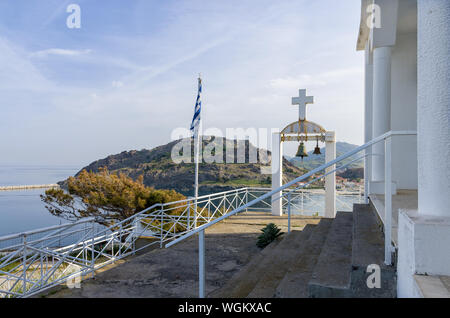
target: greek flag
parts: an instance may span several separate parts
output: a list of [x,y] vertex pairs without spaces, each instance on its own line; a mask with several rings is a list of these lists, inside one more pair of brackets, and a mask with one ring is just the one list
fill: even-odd
[[190,128],[192,134],[194,134],[196,130],[196,129],[199,125],[200,121],[201,107],[201,102],[200,97],[202,89],[201,77],[198,80],[198,93],[195,106],[195,110],[194,114]]

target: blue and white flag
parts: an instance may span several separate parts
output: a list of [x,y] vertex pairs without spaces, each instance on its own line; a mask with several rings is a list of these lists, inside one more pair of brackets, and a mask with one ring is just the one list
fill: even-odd
[[198,127],[200,123],[201,107],[201,102],[200,97],[202,90],[202,86],[201,79],[199,76],[198,83],[198,93],[195,106],[195,110],[194,114],[190,128],[192,134],[195,134],[197,130],[198,132]]

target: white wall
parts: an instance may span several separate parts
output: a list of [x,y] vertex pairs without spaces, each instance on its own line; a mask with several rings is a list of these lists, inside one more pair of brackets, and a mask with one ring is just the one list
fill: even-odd
[[[391,78],[391,130],[417,130],[417,32],[403,34],[397,34],[397,41],[392,51]],[[397,189],[417,189],[417,144],[415,136],[394,137],[392,145],[392,159],[393,165],[392,174],[392,178],[397,184]]]

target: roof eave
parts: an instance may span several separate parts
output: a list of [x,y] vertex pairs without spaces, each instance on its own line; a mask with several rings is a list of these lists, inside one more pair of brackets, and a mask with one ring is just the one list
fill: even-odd
[[367,20],[369,16],[368,12],[367,11],[367,6],[371,3],[373,3],[373,0],[361,0],[361,15],[359,31],[357,42],[357,46],[356,47],[357,51],[365,50],[366,44],[366,43],[369,39],[370,35],[370,29],[367,24]]

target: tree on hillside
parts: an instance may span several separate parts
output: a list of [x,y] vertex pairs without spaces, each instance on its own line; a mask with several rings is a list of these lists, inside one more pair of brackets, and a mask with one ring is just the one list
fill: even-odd
[[183,195],[173,190],[156,190],[143,184],[143,177],[141,176],[135,181],[124,174],[112,174],[105,168],[101,168],[98,173],[83,171],[79,173],[76,177],[70,177],[67,181],[67,191],[60,189],[49,189],[41,196],[41,200],[46,204],[46,208],[54,215],[73,221],[86,217],[94,217],[98,223],[108,226],[112,225],[119,221],[123,220],[144,209],[151,206],[156,203],[165,203],[186,199]]

